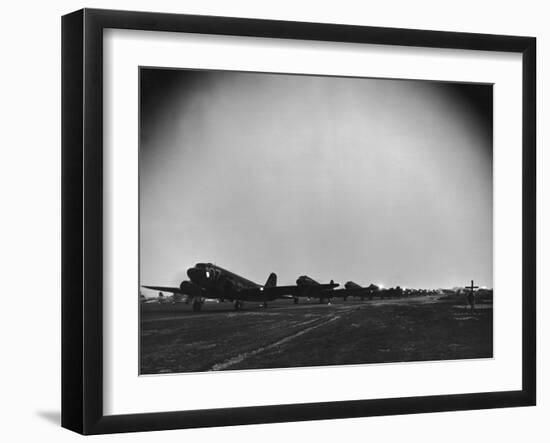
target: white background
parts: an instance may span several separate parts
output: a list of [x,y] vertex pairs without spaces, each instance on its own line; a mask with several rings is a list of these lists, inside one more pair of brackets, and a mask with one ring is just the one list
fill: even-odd
[[[510,3],[465,1],[452,3],[422,1],[374,3],[345,1],[329,2],[272,1],[268,2],[240,1],[147,2],[138,0],[102,2],[90,0],[86,3],[63,1],[4,4],[1,46],[2,58],[0,108],[2,116],[0,175],[2,211],[0,235],[0,266],[4,286],[0,328],[1,360],[0,395],[1,437],[6,441],[69,441],[84,438],[59,428],[60,356],[60,15],[84,6],[266,18],[523,35],[538,36],[538,92],[539,155],[546,133],[542,123],[550,121],[550,114],[544,112],[550,100],[541,80],[549,75],[550,33],[544,2],[527,1]],[[543,298],[549,283],[548,278],[539,276],[539,407],[461,412],[237,427],[218,429],[175,431],[98,437],[94,440],[163,441],[189,440],[237,442],[312,439],[319,441],[381,439],[392,441],[454,442],[490,440],[499,441],[547,441],[549,436],[550,389],[544,373],[548,373],[550,352],[544,349],[550,334],[550,326],[541,322],[548,304]],[[539,157],[539,189],[545,197],[548,193],[548,179],[541,176],[550,173],[547,155]],[[539,237],[539,275],[548,264],[548,233]],[[545,206],[539,194],[539,225],[548,224],[548,197]]]

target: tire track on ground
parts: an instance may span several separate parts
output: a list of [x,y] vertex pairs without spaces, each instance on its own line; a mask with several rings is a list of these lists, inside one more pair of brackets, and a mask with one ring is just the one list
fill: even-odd
[[352,308],[341,309],[340,312],[331,314],[322,318],[316,323],[270,344],[263,346],[247,352],[241,353],[222,362],[213,365],[209,370],[214,371],[224,370],[244,361],[249,358],[287,343],[311,331],[327,325],[337,320],[341,319],[344,314],[356,309]]

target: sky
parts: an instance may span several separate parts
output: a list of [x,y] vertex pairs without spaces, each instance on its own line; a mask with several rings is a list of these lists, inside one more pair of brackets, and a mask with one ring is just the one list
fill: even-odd
[[332,279],[341,284],[351,280],[363,285],[374,283],[387,287],[444,288],[467,285],[473,278],[478,285],[492,287],[493,262],[492,137],[492,85],[322,76],[140,68],[140,284],[177,285],[186,278],[186,270],[197,262],[212,262],[263,285],[271,271],[278,275],[278,284],[294,284],[297,277],[304,274],[324,283]]

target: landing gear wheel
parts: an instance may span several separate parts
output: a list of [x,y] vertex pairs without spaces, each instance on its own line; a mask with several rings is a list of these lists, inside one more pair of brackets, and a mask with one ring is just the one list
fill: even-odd
[[202,306],[202,302],[198,300],[194,300],[196,301],[193,301],[193,312],[199,312],[201,310]]
[[235,310],[239,311],[240,310],[241,310],[243,306],[243,302],[241,301],[235,301]]

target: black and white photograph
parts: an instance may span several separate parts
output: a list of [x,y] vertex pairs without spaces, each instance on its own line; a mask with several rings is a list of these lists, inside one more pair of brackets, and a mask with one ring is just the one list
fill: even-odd
[[139,375],[238,370],[253,370],[493,358],[493,84],[255,72],[139,67]]

